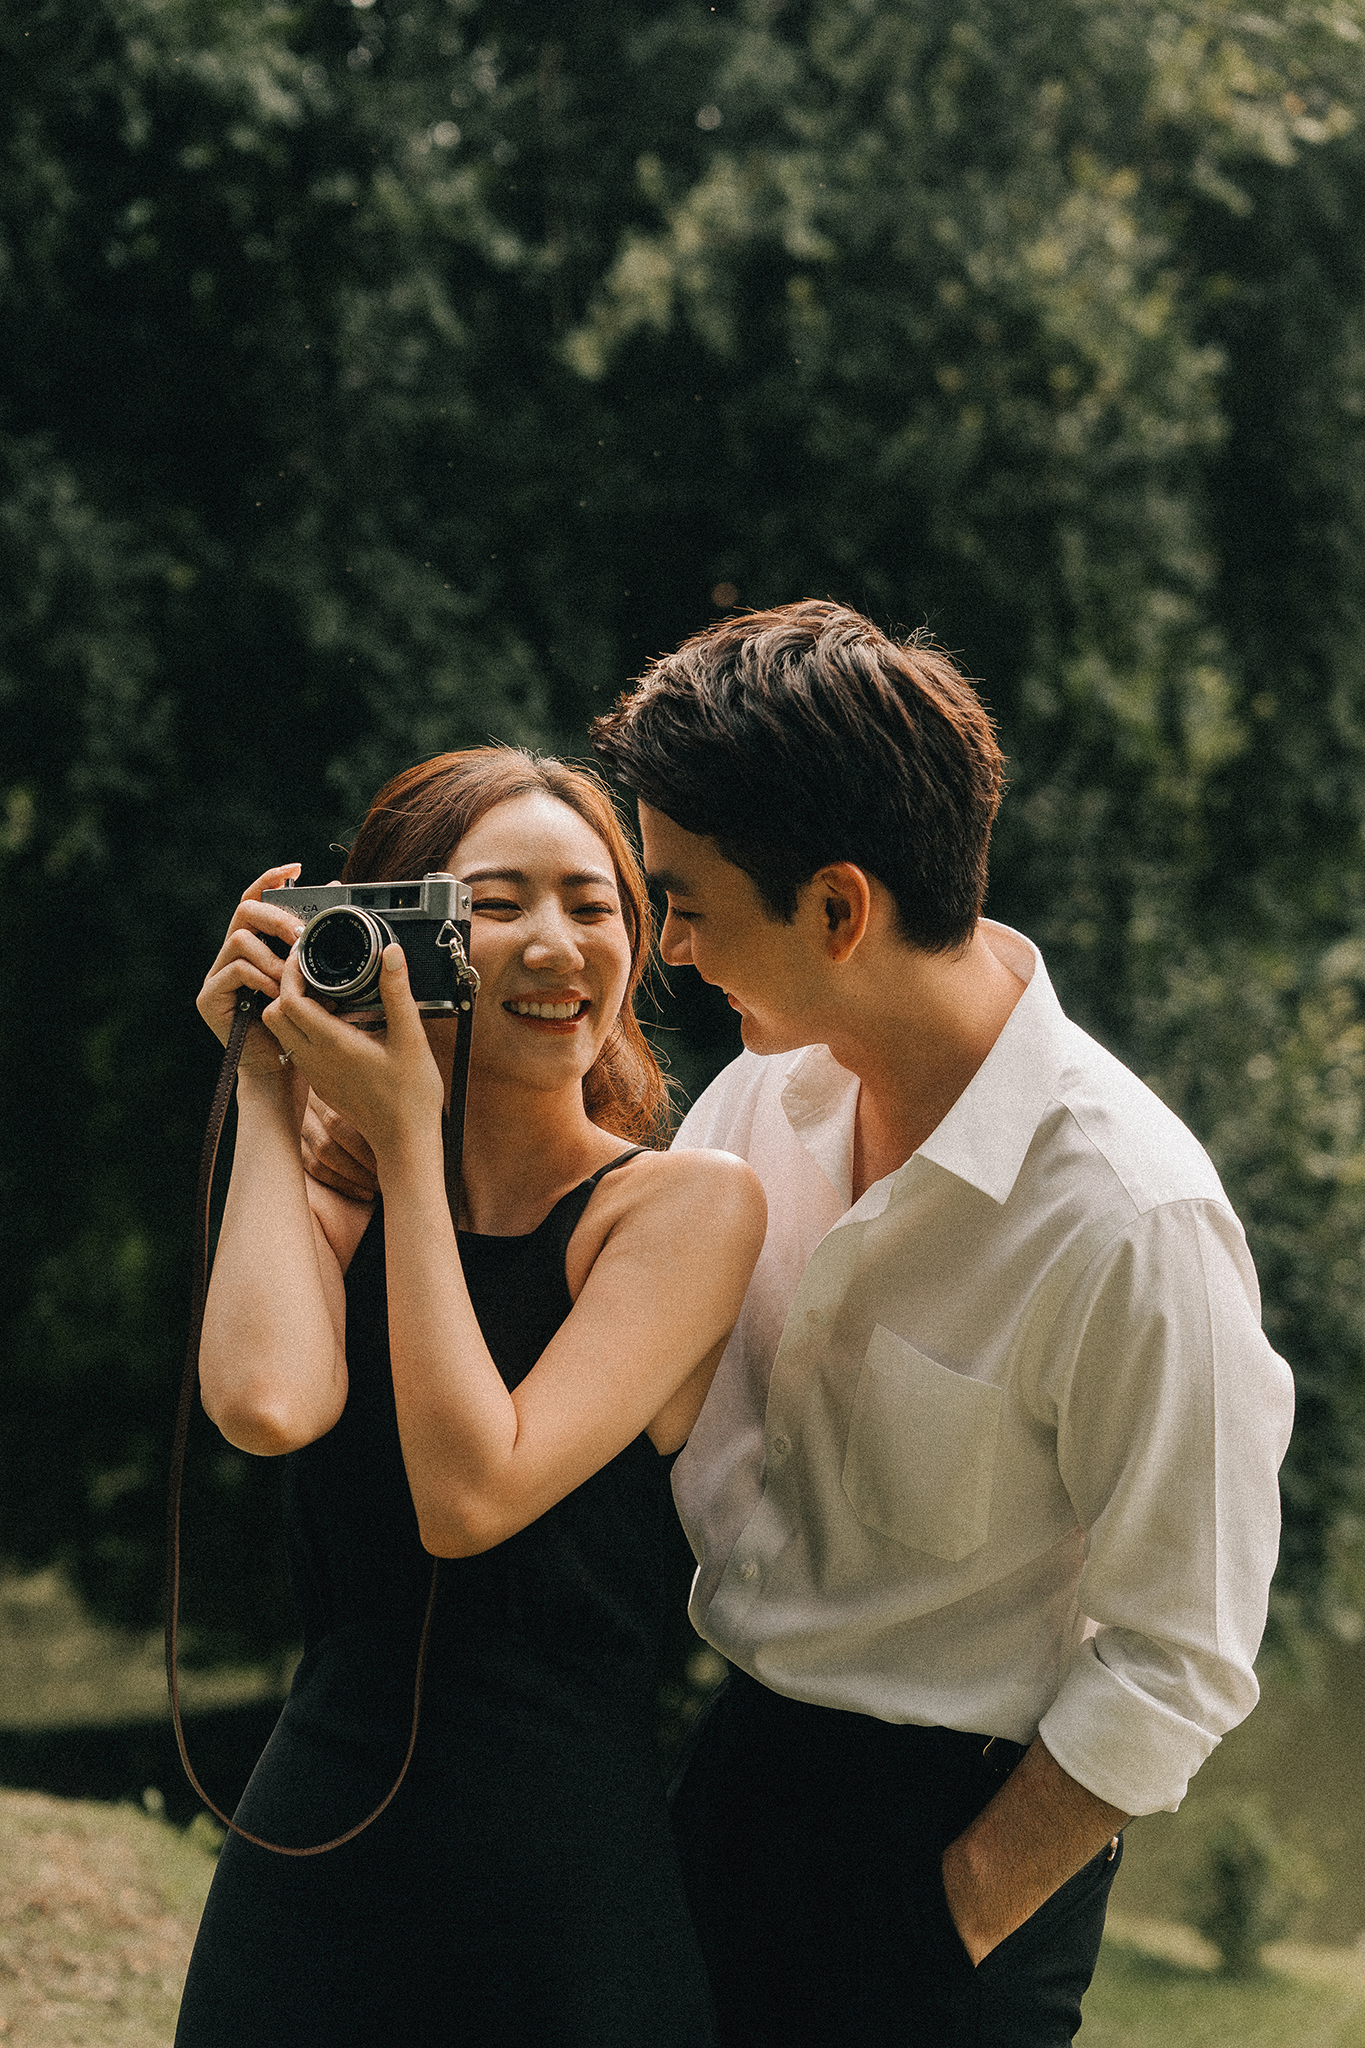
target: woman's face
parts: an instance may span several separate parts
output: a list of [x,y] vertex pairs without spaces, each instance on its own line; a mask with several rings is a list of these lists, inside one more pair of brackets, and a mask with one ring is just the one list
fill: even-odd
[[485,814],[450,853],[448,869],[472,887],[471,959],[480,976],[471,1059],[485,1081],[496,1076],[541,1089],[579,1081],[594,1062],[624,1000],[631,966],[630,944],[611,855],[605,843],[568,805],[542,791],[507,799]]

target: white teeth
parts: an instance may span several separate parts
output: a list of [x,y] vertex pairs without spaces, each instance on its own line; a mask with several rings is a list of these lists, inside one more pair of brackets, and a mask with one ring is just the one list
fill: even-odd
[[515,1014],[556,1021],[565,1021],[576,1017],[584,1006],[580,1001],[556,1003],[541,1003],[517,1001],[504,1005]]

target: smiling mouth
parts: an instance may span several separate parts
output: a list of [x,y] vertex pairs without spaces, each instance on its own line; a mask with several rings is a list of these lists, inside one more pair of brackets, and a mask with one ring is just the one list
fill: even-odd
[[507,1001],[502,1006],[507,1013],[546,1021],[563,1022],[575,1020],[585,1015],[590,1007],[589,999],[575,999],[561,1002],[531,1001]]

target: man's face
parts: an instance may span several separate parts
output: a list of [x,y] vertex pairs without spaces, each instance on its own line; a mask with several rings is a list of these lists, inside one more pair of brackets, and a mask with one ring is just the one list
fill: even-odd
[[693,834],[641,801],[639,813],[645,864],[651,883],[667,895],[667,912],[659,944],[666,964],[694,966],[704,980],[723,989],[739,1015],[744,1046],[758,1053],[786,1052],[811,1042],[813,981],[819,965],[801,911],[792,925],[771,917],[751,879],[720,853],[712,839]]

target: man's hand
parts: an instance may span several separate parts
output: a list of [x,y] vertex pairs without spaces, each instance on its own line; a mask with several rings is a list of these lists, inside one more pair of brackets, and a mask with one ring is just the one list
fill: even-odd
[[311,1178],[354,1201],[370,1203],[378,1194],[378,1181],[373,1153],[363,1136],[343,1117],[310,1091],[302,1128],[301,1143],[304,1168]]
[[974,1965],[1027,1920],[1058,1888],[1086,1864],[1122,1829],[1129,1817],[1082,1787],[1058,1765],[1038,1737],[978,1818],[943,1852],[942,1871],[948,1905],[961,1939]]

